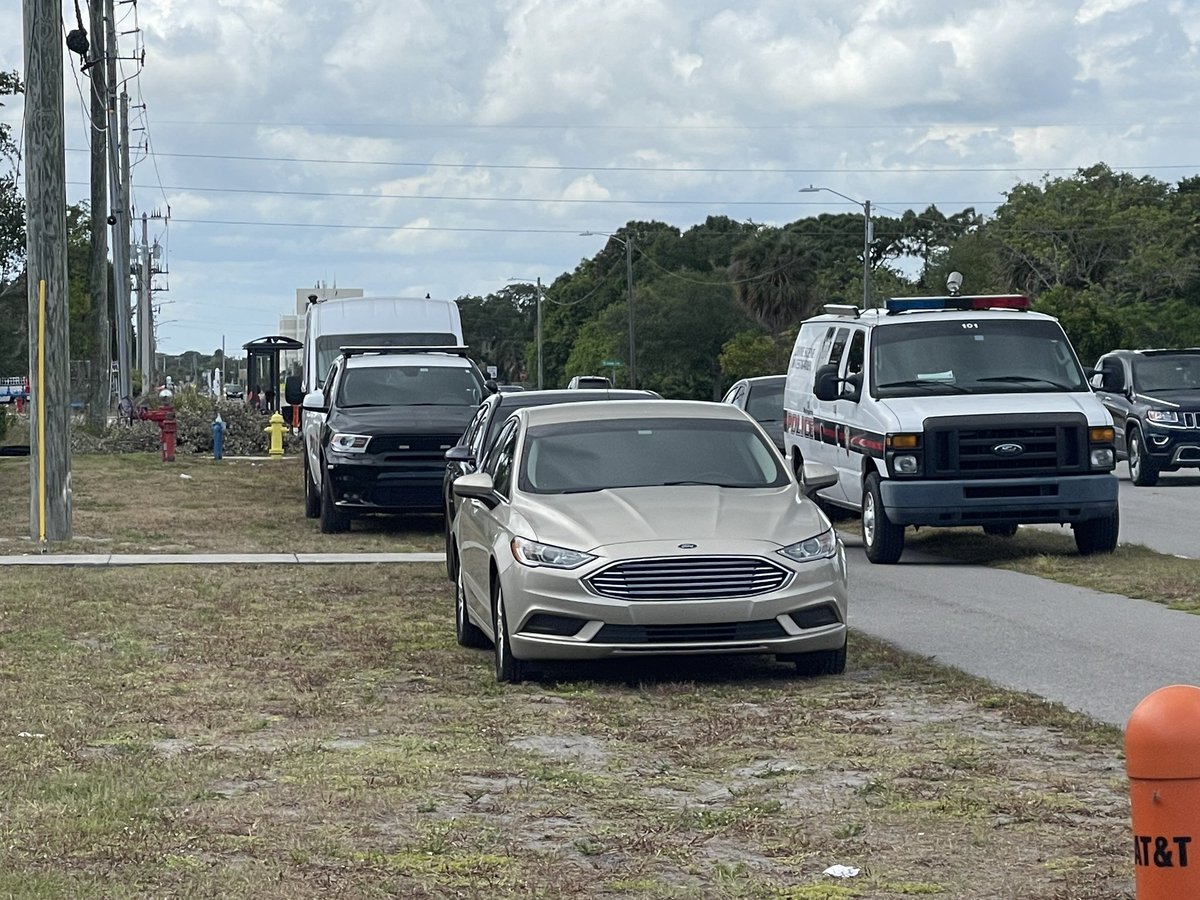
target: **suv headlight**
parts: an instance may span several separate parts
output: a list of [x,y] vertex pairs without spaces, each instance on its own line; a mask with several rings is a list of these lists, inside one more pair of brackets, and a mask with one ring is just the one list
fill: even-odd
[[1147,411],[1147,421],[1166,424],[1177,424],[1179,420],[1177,412],[1170,410],[1156,410],[1152,409]]
[[838,541],[835,530],[831,528],[818,535],[782,548],[777,552],[796,562],[804,562],[833,556],[836,552]]
[[371,439],[369,435],[364,435],[335,432],[330,441],[329,449],[333,452],[352,454],[360,454],[365,452]]
[[595,558],[592,554],[584,552],[541,543],[520,537],[514,537],[511,541],[511,550],[515,559],[521,564],[531,567],[546,567],[562,569],[574,569]]

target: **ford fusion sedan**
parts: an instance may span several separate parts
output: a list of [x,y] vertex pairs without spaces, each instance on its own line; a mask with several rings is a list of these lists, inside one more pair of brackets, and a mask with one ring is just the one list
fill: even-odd
[[827,467],[804,490],[752,419],[731,405],[667,399],[520,408],[504,421],[479,471],[456,479],[452,488],[462,504],[453,522],[451,551],[456,557],[456,637],[463,646],[493,648],[496,678],[515,683],[534,673],[542,661],[682,654],[773,654],[807,674],[841,673],[846,663],[847,584],[844,548],[829,521],[804,492],[830,486],[837,476]]

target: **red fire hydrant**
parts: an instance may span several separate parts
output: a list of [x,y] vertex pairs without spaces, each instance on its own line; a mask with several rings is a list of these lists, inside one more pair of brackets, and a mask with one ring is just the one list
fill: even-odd
[[171,401],[171,397],[168,392],[163,399],[163,405],[155,409],[139,408],[138,415],[140,419],[158,422],[161,432],[161,442],[162,458],[164,462],[175,462],[175,456],[177,425],[176,416]]

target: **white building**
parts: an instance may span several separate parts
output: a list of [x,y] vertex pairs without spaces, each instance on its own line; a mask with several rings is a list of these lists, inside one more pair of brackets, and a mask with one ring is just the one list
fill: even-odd
[[[280,317],[278,335],[296,340],[303,345],[306,334],[306,310],[312,296],[319,302],[330,299],[359,298],[364,296],[364,289],[350,288],[328,287],[320,281],[315,287],[296,289],[295,313]],[[302,360],[301,351],[285,351],[280,354],[280,371],[285,375],[292,372],[299,373]]]

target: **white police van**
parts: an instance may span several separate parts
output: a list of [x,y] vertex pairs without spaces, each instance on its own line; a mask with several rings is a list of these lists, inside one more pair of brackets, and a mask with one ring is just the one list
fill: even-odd
[[[832,505],[861,512],[864,547],[872,563],[895,563],[902,555],[906,526],[981,526],[988,534],[1011,535],[1024,523],[1070,523],[1081,555],[1114,550],[1119,524],[1113,421],[1092,388],[1058,320],[1030,310],[1026,296],[952,296],[889,299],[882,310],[832,304],[801,324],[788,369],[784,400],[784,449],[797,472],[804,461],[828,464],[839,472],[839,481],[818,496]],[[952,291],[962,281],[956,272],[949,281]]]

